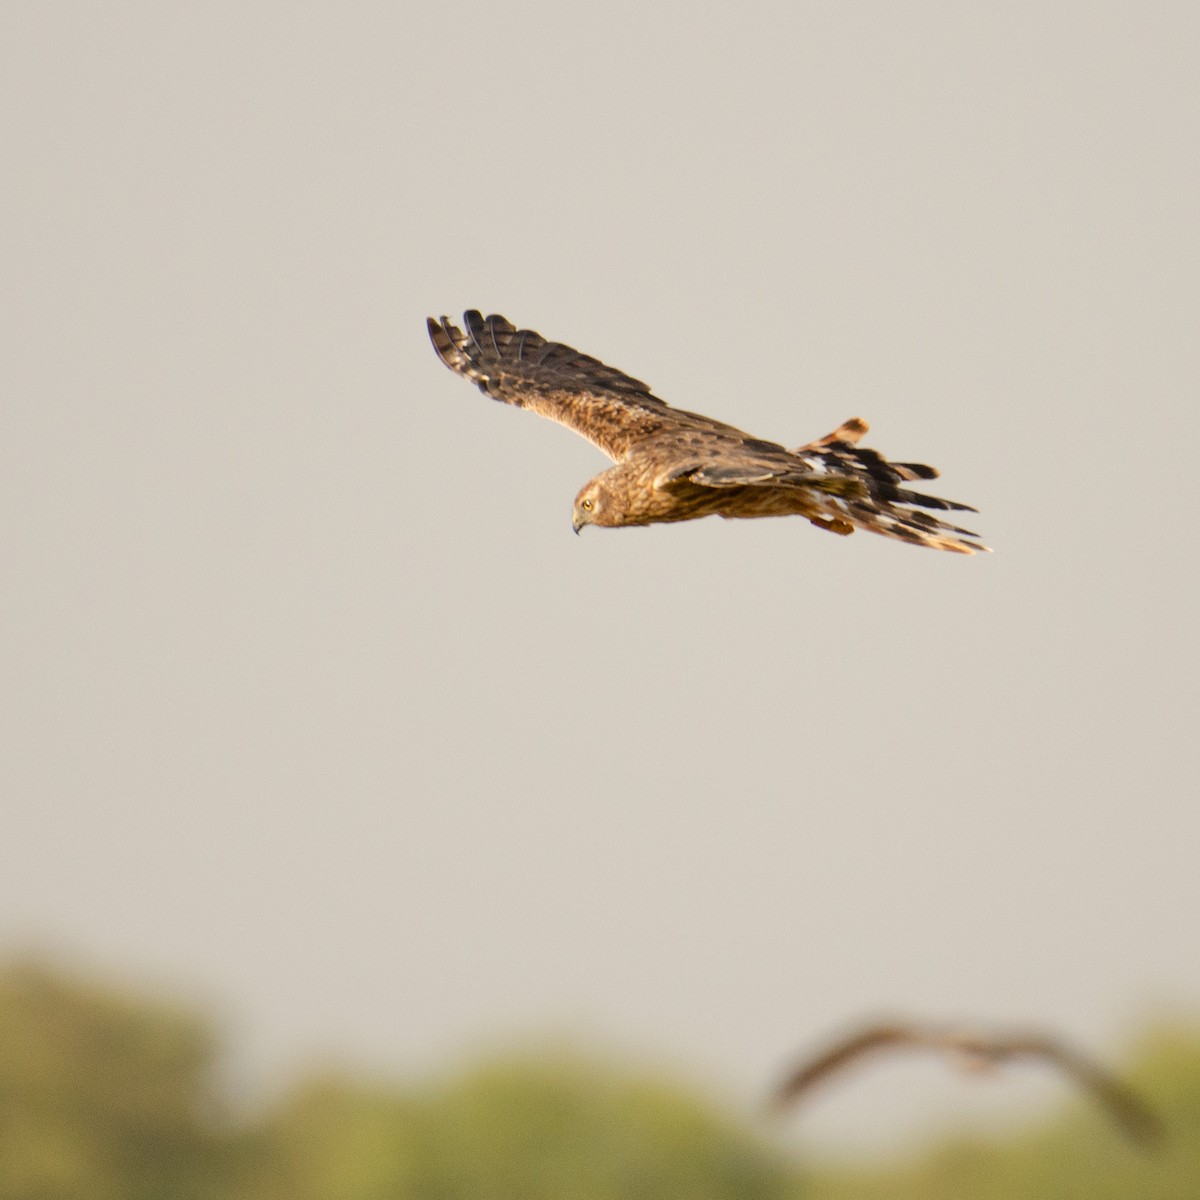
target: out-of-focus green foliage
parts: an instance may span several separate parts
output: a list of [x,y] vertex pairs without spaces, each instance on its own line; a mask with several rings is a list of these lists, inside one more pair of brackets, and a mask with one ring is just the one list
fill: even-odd
[[325,1078],[305,1083],[259,1125],[244,1134],[239,1185],[234,1194],[241,1200],[368,1200],[438,1194],[428,1173],[431,1133],[423,1106],[389,1089],[333,1078]]
[[247,1200],[382,1200],[422,1196],[437,1200],[613,1200],[617,1198],[782,1200],[790,1192],[790,1170],[782,1154],[682,1092],[654,1082],[632,1079],[571,1056],[545,1056],[492,1066],[473,1073],[443,1089],[407,1098],[332,1079],[307,1086],[274,1116]]
[[1049,1124],[993,1140],[952,1138],[900,1164],[866,1170],[793,1161],[753,1131],[676,1087],[568,1055],[527,1056],[477,1070],[443,1085],[410,1089],[344,1076],[311,1076],[264,1113],[222,1123],[212,1089],[215,1043],[205,1023],[161,1005],[114,996],[31,965],[0,970],[0,1200],[583,1200],[786,1200],[1185,1200],[1200,1196],[1200,1035],[1194,1027],[1161,1030],[1148,1039],[1125,1074],[1166,1120],[1170,1138],[1159,1154],[1148,1155],[1128,1145],[1082,1100]]
[[209,1030],[191,1017],[141,1000],[130,1000],[73,983],[33,964],[19,964],[0,972],[0,1200],[149,1200],[211,1196],[217,1147],[208,1072],[214,1048]]

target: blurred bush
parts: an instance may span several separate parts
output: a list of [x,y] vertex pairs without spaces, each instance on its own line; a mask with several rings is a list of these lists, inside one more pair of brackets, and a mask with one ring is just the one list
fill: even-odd
[[221,1152],[210,1074],[215,1049],[211,1031],[193,1016],[70,981],[35,964],[17,964],[0,972],[0,1200],[150,1200],[162,1197],[205,1197],[217,1194],[215,1172]]
[[608,1200],[619,1197],[691,1200],[780,1200],[791,1193],[791,1173],[783,1154],[682,1092],[656,1082],[637,1080],[569,1056],[548,1056],[489,1066],[438,1090],[407,1097],[342,1078],[309,1082],[265,1122],[260,1155],[243,1196],[248,1200],[380,1200],[413,1197],[501,1200]]

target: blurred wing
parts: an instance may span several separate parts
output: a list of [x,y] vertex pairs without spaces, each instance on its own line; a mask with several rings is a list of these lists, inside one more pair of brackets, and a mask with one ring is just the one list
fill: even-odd
[[841,1039],[822,1052],[798,1065],[777,1088],[772,1099],[772,1107],[779,1109],[787,1108],[800,1099],[809,1091],[849,1065],[880,1050],[899,1047],[927,1045],[927,1040],[923,1034],[906,1025],[894,1024],[871,1025]]
[[1127,1085],[1093,1061],[1055,1039],[1033,1036],[1013,1040],[1006,1048],[1011,1055],[1040,1058],[1056,1066],[1091,1094],[1130,1139],[1144,1148],[1162,1142],[1165,1135],[1163,1123],[1157,1113]]
[[428,319],[427,326],[434,349],[447,367],[475,383],[484,394],[502,402],[530,410],[569,427],[618,461],[626,456],[633,445],[661,429],[674,416],[666,404],[653,395],[647,385],[568,346],[548,341],[532,330],[518,330],[501,315],[483,316],[477,309],[464,313],[464,331],[445,317]]

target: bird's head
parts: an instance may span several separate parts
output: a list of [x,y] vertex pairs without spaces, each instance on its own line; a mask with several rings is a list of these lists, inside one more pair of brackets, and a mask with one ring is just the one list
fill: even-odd
[[606,513],[604,489],[600,479],[593,479],[581,489],[574,502],[572,524],[574,532],[578,534],[583,526],[591,524],[606,524],[605,518]]
[[621,463],[596,476],[583,486],[575,499],[572,520],[573,528],[577,534],[584,525],[616,527],[648,523],[639,485],[638,471],[627,463]]

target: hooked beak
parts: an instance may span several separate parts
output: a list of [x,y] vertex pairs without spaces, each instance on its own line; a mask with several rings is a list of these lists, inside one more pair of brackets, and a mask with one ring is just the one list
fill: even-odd
[[572,528],[574,533],[578,536],[582,527],[582,524],[577,516],[573,514],[572,521]]

